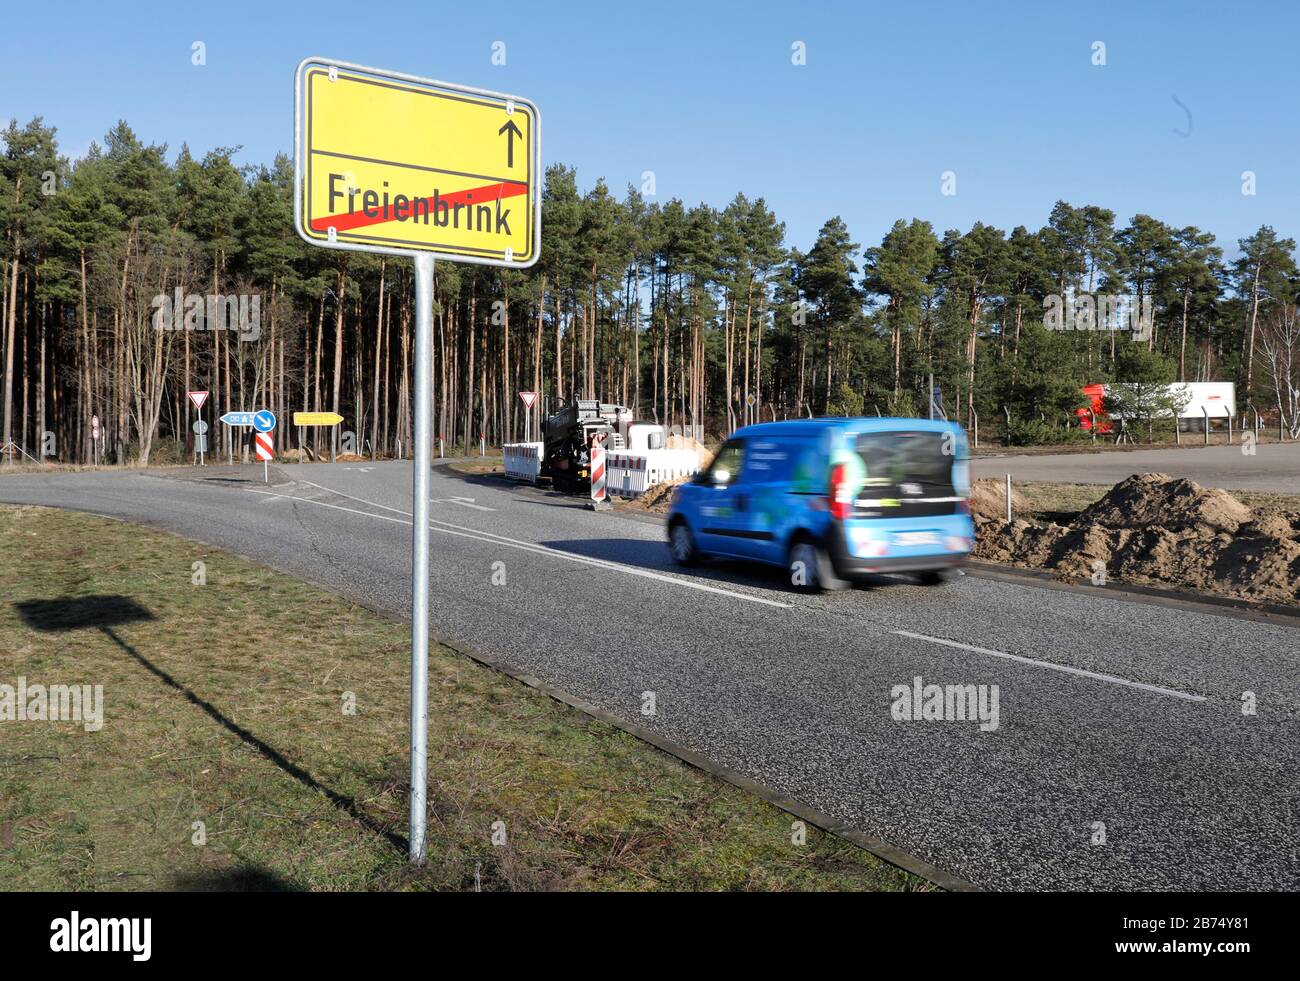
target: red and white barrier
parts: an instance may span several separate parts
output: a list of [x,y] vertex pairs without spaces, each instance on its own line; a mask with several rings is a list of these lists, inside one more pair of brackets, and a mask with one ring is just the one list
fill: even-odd
[[700,469],[697,452],[689,449],[660,449],[644,451],[627,451],[608,454],[608,474],[607,479],[609,492],[624,497],[638,497],[657,484],[693,475]]
[[255,434],[254,442],[257,461],[268,462],[274,460],[273,436],[273,432],[264,433],[260,432]]
[[647,462],[645,453],[629,452],[613,452],[608,455],[607,484],[609,492],[624,497],[632,497],[637,496],[646,491]]
[[[700,469],[696,451],[688,449],[659,449],[644,451],[623,451],[603,450],[606,495],[629,498],[639,496],[657,484],[693,475]],[[508,444],[504,446],[504,472],[508,478],[537,484],[541,468],[543,442]]]
[[514,479],[536,484],[540,473],[543,447],[542,442],[529,442],[527,443],[506,444],[503,448],[505,476]]
[[603,503],[607,498],[606,481],[606,459],[607,455],[601,440],[595,440],[591,447],[590,491],[592,502]]

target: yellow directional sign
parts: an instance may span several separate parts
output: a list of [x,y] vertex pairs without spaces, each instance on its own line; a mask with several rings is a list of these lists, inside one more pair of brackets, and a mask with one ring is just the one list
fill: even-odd
[[343,417],[337,413],[329,412],[294,412],[293,417],[293,426],[334,426],[343,422]]
[[540,239],[540,121],[537,108],[528,100],[310,57],[298,66],[296,90],[295,220],[299,234],[311,243],[330,247],[403,254],[423,251],[458,261],[524,267],[537,261]]

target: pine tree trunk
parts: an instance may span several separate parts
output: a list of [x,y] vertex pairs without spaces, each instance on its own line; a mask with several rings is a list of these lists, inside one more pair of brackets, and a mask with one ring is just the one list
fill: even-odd
[[[333,364],[332,411],[340,415],[341,401],[341,382],[343,358],[343,332],[345,316],[346,262],[340,265],[337,276],[335,330],[334,336],[335,346]],[[331,460],[337,457],[337,445],[338,427],[331,427]]]
[[371,437],[371,452],[372,458],[377,455],[378,450],[380,407],[379,385],[380,381],[380,366],[382,357],[384,332],[383,328],[384,318],[386,260],[381,260],[377,310],[373,373]]

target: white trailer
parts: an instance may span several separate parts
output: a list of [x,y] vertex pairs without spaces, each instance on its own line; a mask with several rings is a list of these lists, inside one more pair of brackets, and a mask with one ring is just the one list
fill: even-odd
[[[1177,419],[1204,421],[1207,417],[1212,420],[1236,417],[1235,386],[1232,382],[1174,383],[1165,386],[1164,395],[1179,396],[1186,402],[1178,414]],[[1101,385],[1104,395],[1109,395],[1117,389],[1125,389],[1124,383]],[[1124,419],[1124,412],[1112,412],[1112,418]],[[1158,389],[1151,390],[1151,397],[1159,396]]]
[[1170,394],[1182,393],[1187,396],[1187,403],[1179,414],[1180,419],[1204,420],[1208,416],[1211,420],[1236,417],[1235,386],[1232,382],[1205,382],[1203,383],[1175,383],[1169,386]]

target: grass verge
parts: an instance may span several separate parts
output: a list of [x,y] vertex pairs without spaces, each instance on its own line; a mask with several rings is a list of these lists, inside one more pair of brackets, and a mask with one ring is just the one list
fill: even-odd
[[500,454],[489,454],[483,457],[473,457],[451,463],[448,468],[458,473],[470,475],[500,474],[504,472],[504,460]]
[[[930,885],[810,826],[805,844],[792,843],[792,816],[473,661],[435,645],[430,656],[429,864],[412,870],[405,862],[409,632],[406,627],[314,587],[201,544],[94,516],[27,507],[0,507],[0,685],[102,684],[105,725],[93,733],[77,722],[0,720],[0,890],[242,889],[400,890],[917,890]],[[200,561],[207,584],[193,584]]]
[[[1099,500],[1112,488],[1113,484],[1084,484],[1023,481],[1015,483],[1015,490],[1029,501],[1031,512],[1038,517],[1064,520]],[[1253,508],[1277,509],[1291,511],[1300,511],[1300,496],[1273,492],[1232,490],[1228,492],[1239,501]]]

